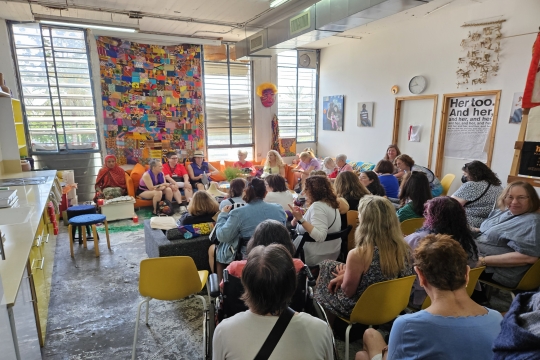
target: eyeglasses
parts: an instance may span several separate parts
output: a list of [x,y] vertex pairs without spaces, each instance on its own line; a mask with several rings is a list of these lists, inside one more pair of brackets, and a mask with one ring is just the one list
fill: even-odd
[[518,196],[514,198],[513,196],[507,196],[504,198],[510,202],[517,200],[519,202],[524,202],[525,200],[529,199],[529,196]]

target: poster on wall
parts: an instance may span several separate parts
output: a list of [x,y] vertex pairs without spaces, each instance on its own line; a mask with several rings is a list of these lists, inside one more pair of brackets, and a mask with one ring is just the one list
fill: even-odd
[[514,93],[509,122],[510,123],[516,124],[520,124],[522,120],[523,111],[522,108],[523,92],[519,93]]
[[453,158],[466,159],[473,159],[486,162],[487,160],[489,137],[495,109],[496,95],[488,95],[486,96],[469,96],[449,98],[448,117],[444,156]]
[[282,157],[296,156],[296,138],[280,138],[279,141],[279,152]]
[[323,97],[323,115],[322,119],[323,125],[323,130],[338,131],[343,131],[344,111],[344,95],[336,95],[334,96],[327,96]]
[[373,107],[374,103],[372,102],[361,102],[359,103],[358,103],[357,126],[360,127],[372,127],[373,125]]
[[175,151],[186,157],[191,155],[194,150],[205,148],[204,122],[202,96],[201,59],[201,46],[186,44],[174,46],[161,46],[136,43],[109,37],[96,37],[98,52],[100,59],[100,71],[104,124],[104,135],[107,154],[116,155],[119,164],[146,164],[153,158],[161,158],[165,152]]

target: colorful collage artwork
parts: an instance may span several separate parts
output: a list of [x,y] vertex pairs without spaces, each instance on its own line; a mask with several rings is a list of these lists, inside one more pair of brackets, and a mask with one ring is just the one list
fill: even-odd
[[104,123],[104,134],[107,153],[116,155],[119,164],[146,164],[153,158],[161,158],[163,154],[169,151],[178,151],[184,156],[190,156],[195,149],[205,149],[204,116],[202,99],[201,46],[197,45],[160,46],[140,44],[109,37],[96,37],[100,59],[100,68]]

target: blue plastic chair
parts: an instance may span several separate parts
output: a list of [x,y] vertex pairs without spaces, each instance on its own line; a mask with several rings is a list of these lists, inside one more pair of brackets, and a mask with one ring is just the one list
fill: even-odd
[[[103,223],[105,227],[106,236],[108,249],[111,250],[108,228],[108,224],[105,216],[100,214],[87,214],[85,215],[80,215],[69,219],[69,223],[68,230],[70,237],[70,247],[71,257],[74,257],[73,248],[73,234],[72,230],[74,226],[80,227],[87,226],[91,226],[93,235],[94,247],[96,257],[99,257],[99,252],[98,237],[96,228],[96,224]],[[83,241],[83,247],[87,249],[87,241],[86,232],[82,231]]]

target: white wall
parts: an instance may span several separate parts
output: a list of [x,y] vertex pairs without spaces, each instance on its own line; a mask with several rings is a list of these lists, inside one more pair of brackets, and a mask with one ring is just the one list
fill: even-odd
[[12,55],[11,48],[9,40],[8,29],[5,19],[0,19],[0,71],[4,76],[6,84],[12,92],[14,97],[18,99],[18,92],[15,73],[14,63]]
[[[492,168],[505,183],[512,161],[514,143],[518,136],[519,125],[507,124],[514,92],[522,92],[531,59],[531,49],[535,38],[534,34],[513,37],[509,36],[538,31],[540,8],[540,0],[493,0],[481,2],[472,2],[468,0],[456,0],[448,6],[427,16],[415,16],[377,30],[359,40],[352,40],[323,49],[321,54],[318,141],[319,156],[334,155],[341,152],[346,153],[350,159],[375,162],[381,159],[392,139],[395,96],[389,91],[394,84],[401,88],[397,96],[410,96],[407,86],[410,79],[416,75],[425,75],[429,81],[425,94],[439,94],[435,149],[437,144],[442,106],[442,94],[481,90],[502,90]],[[467,37],[470,28],[460,28],[465,22],[484,19],[501,15],[507,20],[502,27],[503,37],[499,74],[481,86],[457,89],[456,82],[457,59],[462,56],[460,41]],[[322,96],[345,94],[345,115],[344,132],[323,131],[321,126]],[[359,101],[374,101],[374,128],[360,128],[356,126],[356,106]],[[454,173],[459,177],[462,173],[454,168]],[[454,189],[458,185],[455,180]]]

